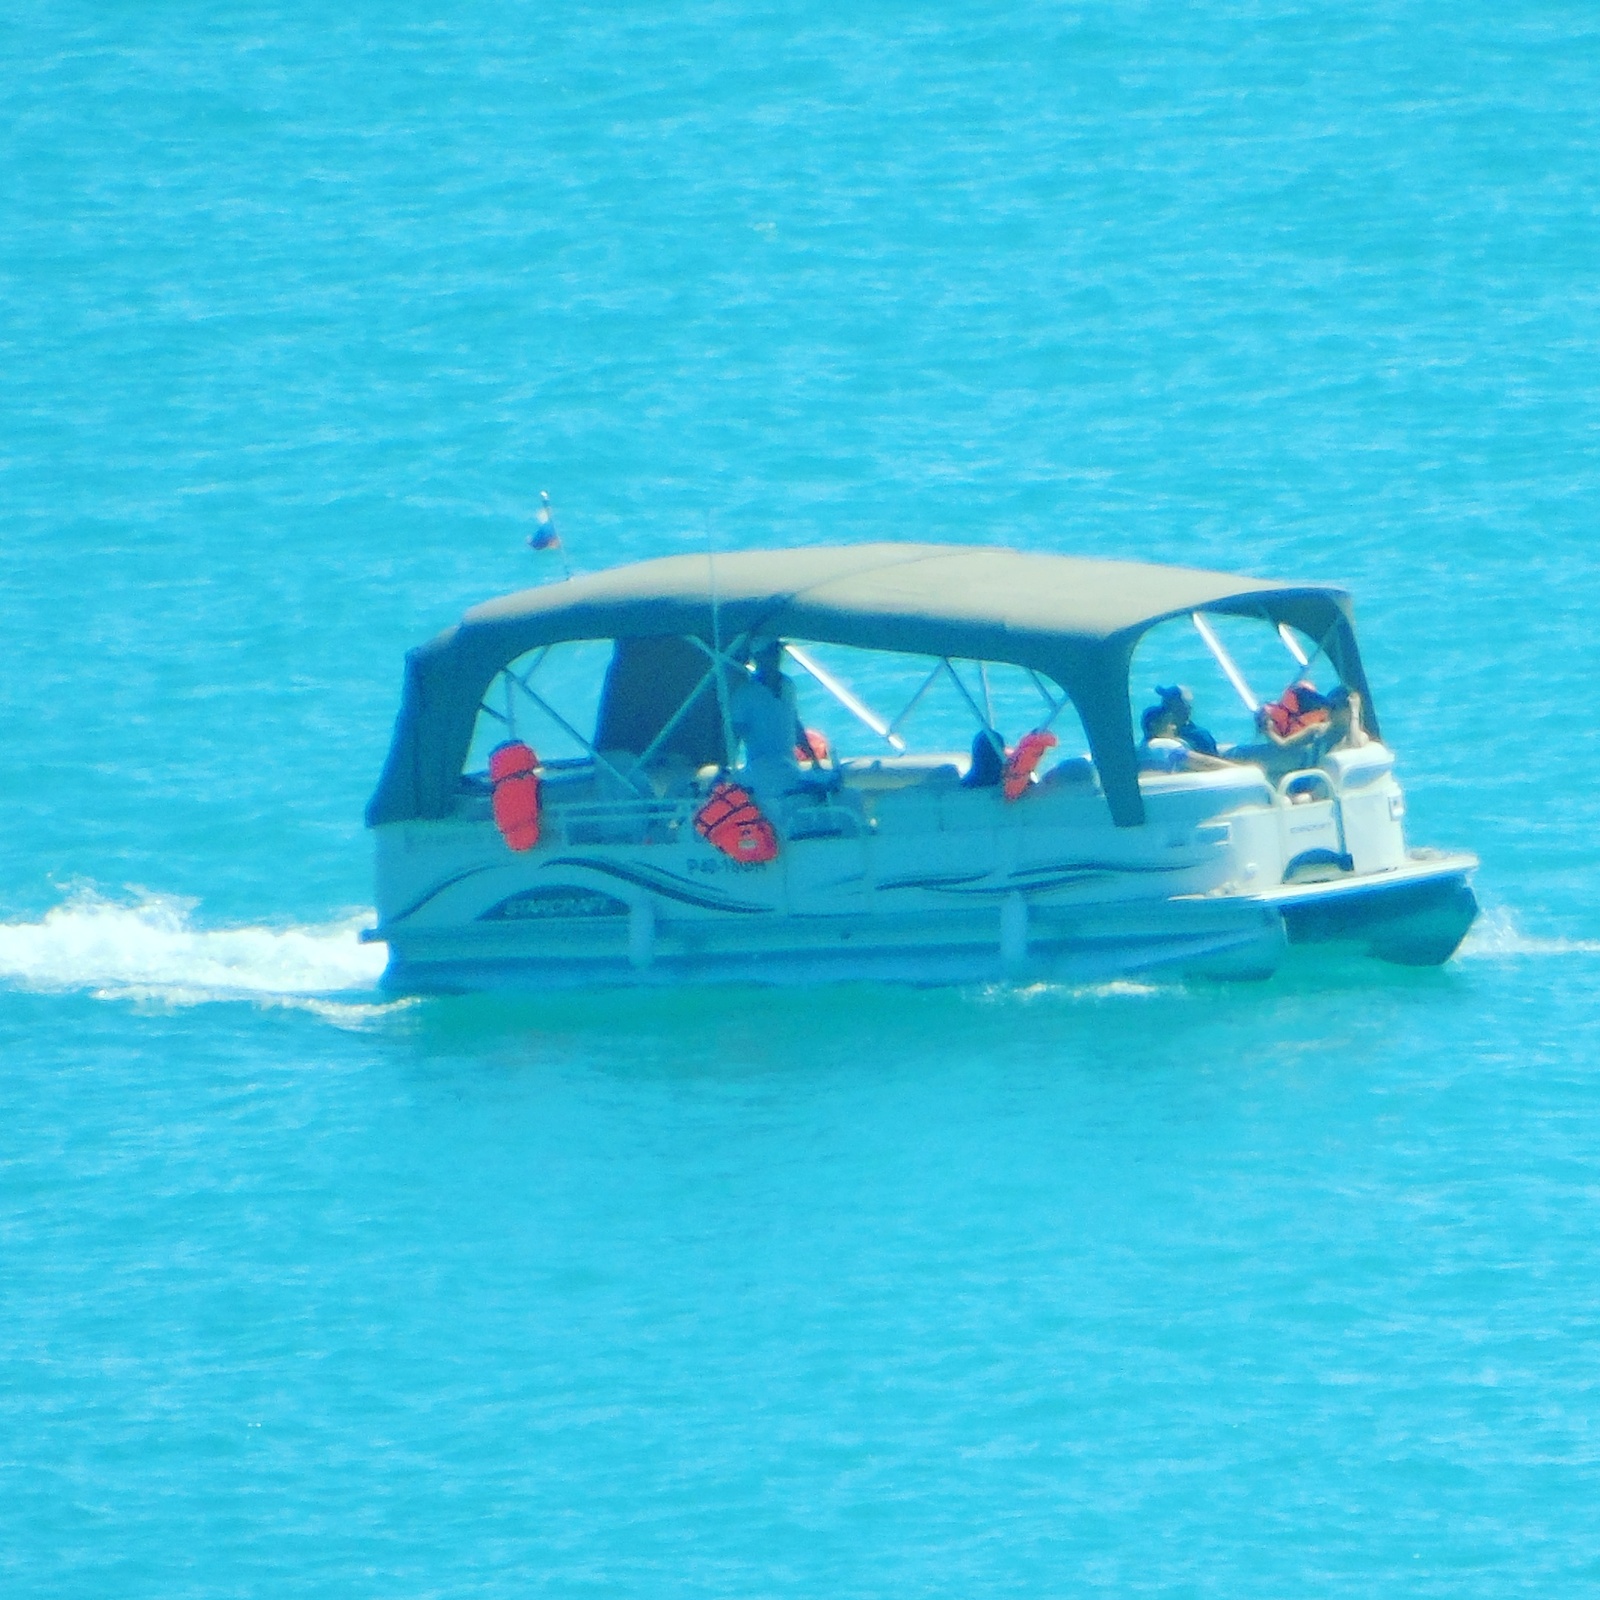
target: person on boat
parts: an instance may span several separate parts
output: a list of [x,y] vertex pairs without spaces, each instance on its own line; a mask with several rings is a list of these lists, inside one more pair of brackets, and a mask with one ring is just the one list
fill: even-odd
[[963,788],[995,788],[1002,784],[1006,759],[1006,751],[1004,737],[993,728],[987,726],[979,730],[972,742],[969,769],[961,781]]
[[1142,731],[1147,741],[1153,737],[1176,739],[1189,749],[1202,755],[1214,757],[1218,755],[1217,742],[1211,733],[1193,721],[1193,693],[1186,685],[1156,687],[1157,704],[1146,709],[1141,718]]
[[1330,719],[1330,731],[1337,732],[1338,738],[1327,746],[1329,750],[1345,748],[1360,748],[1372,743],[1372,738],[1363,727],[1361,695],[1357,692],[1342,685],[1329,695]]
[[1280,700],[1263,707],[1258,719],[1260,729],[1278,752],[1273,770],[1290,770],[1314,767],[1333,750],[1359,748],[1371,742],[1361,722],[1361,696],[1342,684],[1325,696],[1303,681],[1286,690]]
[[1218,755],[1215,738],[1192,721],[1193,694],[1183,685],[1158,689],[1159,703],[1145,711],[1141,718],[1143,737],[1138,753],[1141,770],[1170,772],[1220,769],[1233,764]]
[[1303,744],[1329,721],[1329,700],[1308,680],[1302,679],[1290,685],[1277,700],[1268,702],[1260,708],[1256,717],[1258,729],[1274,744],[1282,748]]
[[1328,747],[1325,742],[1330,722],[1331,701],[1306,680],[1290,685],[1277,700],[1263,705],[1257,715],[1258,729],[1281,754],[1277,764],[1288,758],[1298,766],[1314,766]]
[[1372,742],[1361,722],[1361,696],[1342,684],[1326,697],[1327,721],[1313,729],[1313,736],[1307,743],[1306,753],[1308,764],[1316,764],[1326,755],[1336,750],[1361,748]]
[[779,639],[759,642],[752,651],[753,671],[733,691],[729,708],[733,731],[744,745],[746,781],[759,797],[772,800],[793,792],[829,786],[801,770],[796,750],[809,750],[812,744],[800,717],[794,684],[782,671],[783,642]]

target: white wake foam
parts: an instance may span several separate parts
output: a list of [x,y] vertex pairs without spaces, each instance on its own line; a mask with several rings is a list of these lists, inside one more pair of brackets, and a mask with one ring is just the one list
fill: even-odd
[[386,959],[382,946],[361,945],[357,934],[373,920],[368,912],[323,925],[276,928],[257,926],[205,928],[194,925],[192,903],[168,896],[148,895],[122,903],[85,890],[33,922],[0,923],[0,982],[36,992],[87,991],[101,997],[179,1005],[234,999],[311,1010],[332,1020],[357,1024],[392,1007],[346,997],[373,991]]
[[1037,981],[1025,984],[987,983],[976,993],[981,1002],[1013,1005],[1055,1000],[1063,1000],[1076,1002],[1140,1000],[1173,994],[1179,986],[1175,978],[1165,984],[1141,978],[1119,978],[1095,982],[1075,984],[1055,981]]
[[1523,933],[1510,913],[1501,908],[1483,911],[1462,944],[1459,954],[1463,959],[1600,953],[1600,940],[1534,937]]

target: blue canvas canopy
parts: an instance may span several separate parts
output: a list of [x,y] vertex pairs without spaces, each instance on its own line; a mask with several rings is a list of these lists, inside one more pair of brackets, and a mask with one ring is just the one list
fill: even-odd
[[1369,732],[1377,727],[1357,649],[1348,594],[1330,585],[1281,583],[1189,568],[1029,553],[994,547],[881,543],[660,558],[529,590],[478,605],[456,625],[408,654],[403,699],[386,765],[367,811],[367,825],[445,817],[451,811],[481,700],[499,671],[530,650],[559,642],[591,640],[782,638],[940,657],[1014,663],[1049,678],[1070,697],[1083,724],[1113,818],[1120,827],[1144,822],[1128,690],[1129,663],[1139,638],[1158,622],[1195,612],[1253,615],[1289,625],[1322,645],[1343,682],[1363,695]]

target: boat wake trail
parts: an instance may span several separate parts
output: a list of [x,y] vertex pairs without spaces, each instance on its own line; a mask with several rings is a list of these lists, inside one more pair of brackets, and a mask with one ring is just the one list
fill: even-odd
[[1600,940],[1532,937],[1521,932],[1510,913],[1502,909],[1484,910],[1462,944],[1459,954],[1461,959],[1587,954],[1600,954]]
[[984,1004],[1025,1005],[1042,1002],[1063,1001],[1072,1003],[1137,1001],[1169,996],[1181,991],[1181,985],[1170,979],[1164,983],[1144,978],[1120,978],[1091,982],[1036,981],[1024,984],[987,984],[975,992],[976,998]]
[[86,991],[100,998],[181,1006],[228,1000],[307,1010],[333,1021],[358,1026],[394,1010],[399,1002],[379,1002],[372,994],[385,962],[383,948],[359,944],[358,930],[372,921],[370,912],[322,925],[276,928],[257,926],[207,929],[193,925],[192,903],[170,896],[146,895],[129,904],[83,890],[36,921],[0,923],[0,983],[34,992]]

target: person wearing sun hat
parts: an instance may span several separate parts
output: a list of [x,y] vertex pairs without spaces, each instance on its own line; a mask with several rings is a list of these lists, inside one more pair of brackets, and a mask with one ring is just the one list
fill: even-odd
[[1157,705],[1147,709],[1142,716],[1142,731],[1147,741],[1156,736],[1181,741],[1190,751],[1214,757],[1218,754],[1217,742],[1211,733],[1193,721],[1194,695],[1186,685],[1156,686]]
[[1156,772],[1177,772],[1216,769],[1233,764],[1218,754],[1215,740],[1210,733],[1192,721],[1193,695],[1185,686],[1157,687],[1158,704],[1146,709],[1141,718],[1143,740],[1137,753],[1141,770]]

